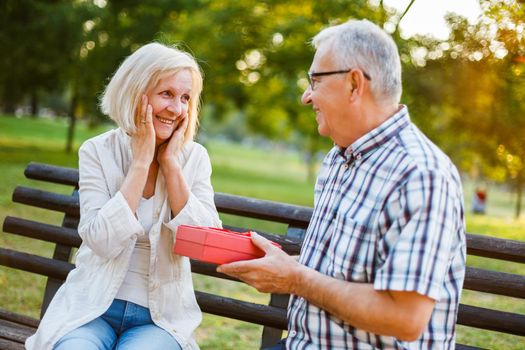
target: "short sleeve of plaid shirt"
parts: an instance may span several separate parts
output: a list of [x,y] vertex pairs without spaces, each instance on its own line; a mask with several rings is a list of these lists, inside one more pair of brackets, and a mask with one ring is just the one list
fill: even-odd
[[460,220],[461,209],[457,203],[461,203],[461,198],[458,202],[458,193],[455,179],[441,172],[415,169],[410,175],[389,198],[383,212],[384,220],[392,222],[379,243],[379,251],[383,262],[376,272],[374,288],[378,290],[413,291],[439,301],[443,282],[451,265],[454,249],[451,245],[458,240],[453,237],[461,233],[461,228],[455,227]]

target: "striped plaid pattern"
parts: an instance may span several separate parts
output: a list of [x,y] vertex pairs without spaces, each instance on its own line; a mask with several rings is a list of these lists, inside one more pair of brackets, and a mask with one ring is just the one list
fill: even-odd
[[329,276],[343,280],[373,284],[376,290],[416,291],[437,301],[429,325],[419,340],[412,342],[403,342],[391,337],[377,335],[356,329],[313,305],[301,297],[292,296],[288,312],[289,326],[287,349],[454,349],[455,325],[460,295],[465,273],[466,249],[463,198],[460,179],[456,169],[449,159],[411,123],[407,109],[403,107],[399,112],[346,149],[335,146],[325,158],[316,183],[314,213],[307,231],[300,257],[301,263]]

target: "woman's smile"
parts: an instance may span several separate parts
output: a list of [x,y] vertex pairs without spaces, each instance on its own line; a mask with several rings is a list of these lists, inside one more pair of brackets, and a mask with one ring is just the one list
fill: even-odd
[[155,118],[162,123],[168,125],[172,126],[175,120],[171,119],[163,118],[157,115],[156,114]]

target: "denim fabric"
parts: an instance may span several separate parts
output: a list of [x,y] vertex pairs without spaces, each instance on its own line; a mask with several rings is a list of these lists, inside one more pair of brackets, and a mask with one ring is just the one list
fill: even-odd
[[170,334],[154,324],[152,320],[148,309],[134,303],[122,300],[115,299],[109,308],[103,315],[88,323],[68,333],[59,340],[53,349],[58,350],[119,350],[144,349],[159,350],[164,349],[181,350],[180,346],[177,342]]

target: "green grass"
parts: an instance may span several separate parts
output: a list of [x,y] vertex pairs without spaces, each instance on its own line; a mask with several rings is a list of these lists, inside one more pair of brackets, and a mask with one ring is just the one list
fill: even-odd
[[[306,168],[298,154],[288,152],[276,146],[263,150],[210,140],[206,145],[211,157],[213,168],[212,183],[216,191],[308,206],[313,205],[313,184],[306,181]],[[14,188],[19,185],[41,188],[68,194],[72,188],[41,183],[24,178],[23,171],[29,161],[35,161],[65,166],[76,167],[78,160],[76,151],[69,155],[64,153],[66,133],[65,121],[58,121],[0,116],[0,222],[8,215],[35,219],[59,225],[63,217],[57,213],[13,203],[11,197]],[[514,211],[514,197],[506,190],[496,187],[489,189],[488,216],[472,216],[468,211],[472,189],[472,183],[465,183],[467,214],[467,226],[469,232],[525,241],[525,219],[517,220],[512,219]],[[202,325],[197,331],[197,338],[202,349],[249,349],[258,348],[262,327],[250,324],[205,314]],[[0,266],[0,307],[35,317],[39,315],[45,281],[43,277]],[[229,281],[220,281],[206,276],[194,275],[195,289],[255,302],[268,303],[268,296],[257,293],[249,286]],[[488,332],[459,326],[457,341],[492,349],[522,349],[523,339],[494,332]],[[523,300],[499,297],[477,292],[465,291],[462,298],[463,303],[525,314],[525,304]],[[51,257],[53,246],[47,243],[3,233],[0,237],[0,247],[15,249]],[[225,223],[268,232],[283,233],[287,230],[285,225],[225,215],[220,216]],[[525,274],[524,264],[504,263],[484,258],[468,257],[468,265],[512,273]],[[86,139],[111,127],[107,125],[90,130],[80,122],[75,137],[75,149]]]

